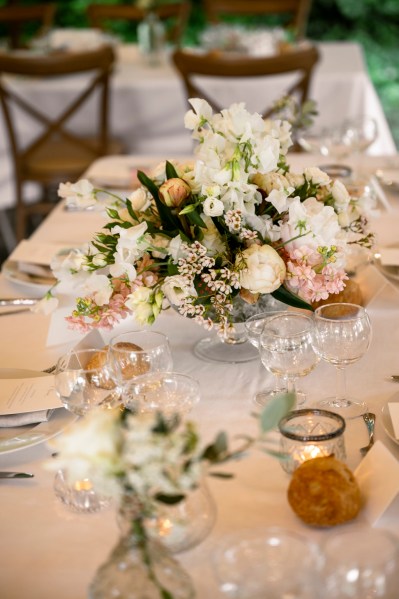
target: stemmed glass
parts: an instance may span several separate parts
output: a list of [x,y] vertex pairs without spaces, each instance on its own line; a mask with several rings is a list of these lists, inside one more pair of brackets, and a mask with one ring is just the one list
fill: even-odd
[[378,128],[376,120],[368,114],[360,114],[354,118],[348,119],[343,123],[342,130],[343,134],[342,137],[345,145],[347,145],[354,157],[354,163],[352,175],[352,179],[356,180],[361,179],[363,174],[360,168],[361,156],[374,142],[378,136]]
[[163,333],[152,331],[131,331],[116,336],[111,339],[108,348],[108,364],[116,379],[125,388],[136,377],[141,375],[159,372],[166,372],[172,370],[173,362],[169,342],[167,337]]
[[361,415],[367,411],[367,405],[362,401],[356,401],[348,397],[346,389],[346,366],[357,362],[366,352],[370,346],[372,333],[370,319],[365,309],[359,305],[347,303],[332,303],[317,308],[314,313],[315,325],[314,348],[318,355],[324,360],[336,366],[337,376],[337,385],[335,397],[331,397],[321,400],[317,405],[322,408],[339,413],[345,418],[353,418]]
[[279,313],[268,320],[263,329],[260,341],[260,354],[263,365],[272,373],[283,377],[286,383],[287,391],[296,393],[295,384],[296,377],[308,375],[315,367],[319,359],[313,348],[314,325],[312,317],[300,313],[287,311]]

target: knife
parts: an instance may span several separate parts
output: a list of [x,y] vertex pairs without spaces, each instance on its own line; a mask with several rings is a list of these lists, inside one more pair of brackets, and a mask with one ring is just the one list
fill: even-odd
[[7,479],[20,478],[30,478],[34,477],[34,474],[22,472],[4,471],[0,471],[0,479],[3,478]]
[[0,306],[28,306],[35,305],[39,300],[35,298],[10,298],[8,299],[0,299]]
[[390,380],[395,382],[399,382],[399,375],[392,375],[388,377],[389,379]]

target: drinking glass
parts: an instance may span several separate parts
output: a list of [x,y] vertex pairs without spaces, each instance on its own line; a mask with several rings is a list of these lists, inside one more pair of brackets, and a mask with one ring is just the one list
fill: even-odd
[[54,379],[56,392],[65,408],[79,416],[83,416],[92,409],[96,407],[111,409],[121,404],[121,390],[107,364],[108,355],[106,350],[88,349],[81,350],[73,350],[62,356],[57,362]]
[[111,339],[108,348],[108,361],[110,368],[118,382],[125,388],[128,383],[137,376],[158,372],[166,372],[172,369],[173,362],[168,338],[163,333],[152,331],[131,331],[116,336]]
[[353,180],[358,180],[365,176],[361,169],[361,157],[374,142],[378,136],[378,128],[376,120],[368,114],[360,114],[355,117],[345,120],[342,126],[343,138],[344,142],[350,149],[354,160],[352,176]]
[[214,563],[220,590],[228,597],[232,599],[281,599],[285,597],[292,599],[317,599],[318,573],[323,563],[322,558],[317,546],[303,536],[290,531],[279,528],[266,528],[262,530],[244,530],[226,537],[220,543],[214,554]]
[[295,381],[298,376],[305,376],[311,372],[318,363],[319,359],[313,348],[314,325],[312,317],[299,313],[286,311],[271,317],[266,323],[261,334],[260,347],[261,360],[266,369],[278,376],[282,376],[286,384],[287,391],[296,393]]
[[[254,315],[247,319],[245,323],[245,326],[249,342],[258,350],[260,350],[260,341],[264,326],[270,317],[282,312],[282,310],[273,310],[275,311],[262,312]],[[254,397],[254,402],[260,406],[264,406],[274,397],[278,394],[284,391],[281,378],[281,377],[275,374],[275,383],[274,388],[268,388],[257,393]]]
[[200,387],[198,381],[187,375],[174,372],[168,372],[164,373],[152,373],[136,377],[126,386],[123,399],[124,406],[137,412],[145,413],[152,412],[161,412],[165,417],[170,417],[176,414],[182,416],[188,413],[198,402],[200,398]]
[[54,485],[54,491],[56,496],[66,508],[77,513],[96,513],[110,506],[112,501],[111,498],[98,493],[94,488],[92,483],[88,478],[72,481],[68,481],[66,473],[60,469],[55,476]]
[[367,527],[361,527],[338,532],[327,537],[322,547],[325,558],[325,564],[323,574],[323,596],[327,599],[397,599],[399,582],[399,550],[398,539],[386,531]]
[[317,308],[314,313],[315,325],[314,348],[320,358],[336,366],[337,378],[337,384],[335,397],[329,397],[317,403],[318,407],[340,413],[345,418],[353,418],[361,415],[367,411],[367,406],[365,402],[352,399],[348,397],[346,389],[346,367],[358,361],[366,352],[370,346],[372,333],[370,319],[365,309],[359,305],[347,303],[332,303]]

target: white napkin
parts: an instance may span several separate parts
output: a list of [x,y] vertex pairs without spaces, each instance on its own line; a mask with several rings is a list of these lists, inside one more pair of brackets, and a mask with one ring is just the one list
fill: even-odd
[[35,424],[48,421],[53,413],[53,408],[48,410],[41,410],[33,412],[28,412],[16,414],[0,415],[0,428],[18,427],[31,424]]

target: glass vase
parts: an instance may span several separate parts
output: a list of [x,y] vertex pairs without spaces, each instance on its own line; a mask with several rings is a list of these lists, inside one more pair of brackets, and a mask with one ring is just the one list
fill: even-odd
[[129,527],[125,530],[116,546],[105,563],[99,568],[89,589],[88,599],[112,599],[117,597],[121,599],[163,599],[167,597],[171,599],[191,599],[195,597],[195,593],[190,577],[172,556],[170,550],[157,539],[151,538],[147,535],[144,518],[135,516],[130,520],[131,515],[136,512],[135,505],[128,499],[121,508],[121,519],[129,522]]
[[165,28],[162,22],[159,18],[156,13],[150,11],[138,25],[137,32],[139,51],[148,65],[155,66],[161,62],[164,50],[165,40]]
[[227,333],[221,336],[216,333],[202,339],[196,345],[194,351],[195,355],[200,358],[208,361],[230,363],[241,363],[259,359],[259,351],[249,342],[245,323],[247,319],[256,314],[263,312],[288,309],[286,305],[275,299],[269,294],[265,294],[260,296],[259,300],[255,303],[251,304],[245,301],[238,295],[234,298],[232,316],[233,321]]

